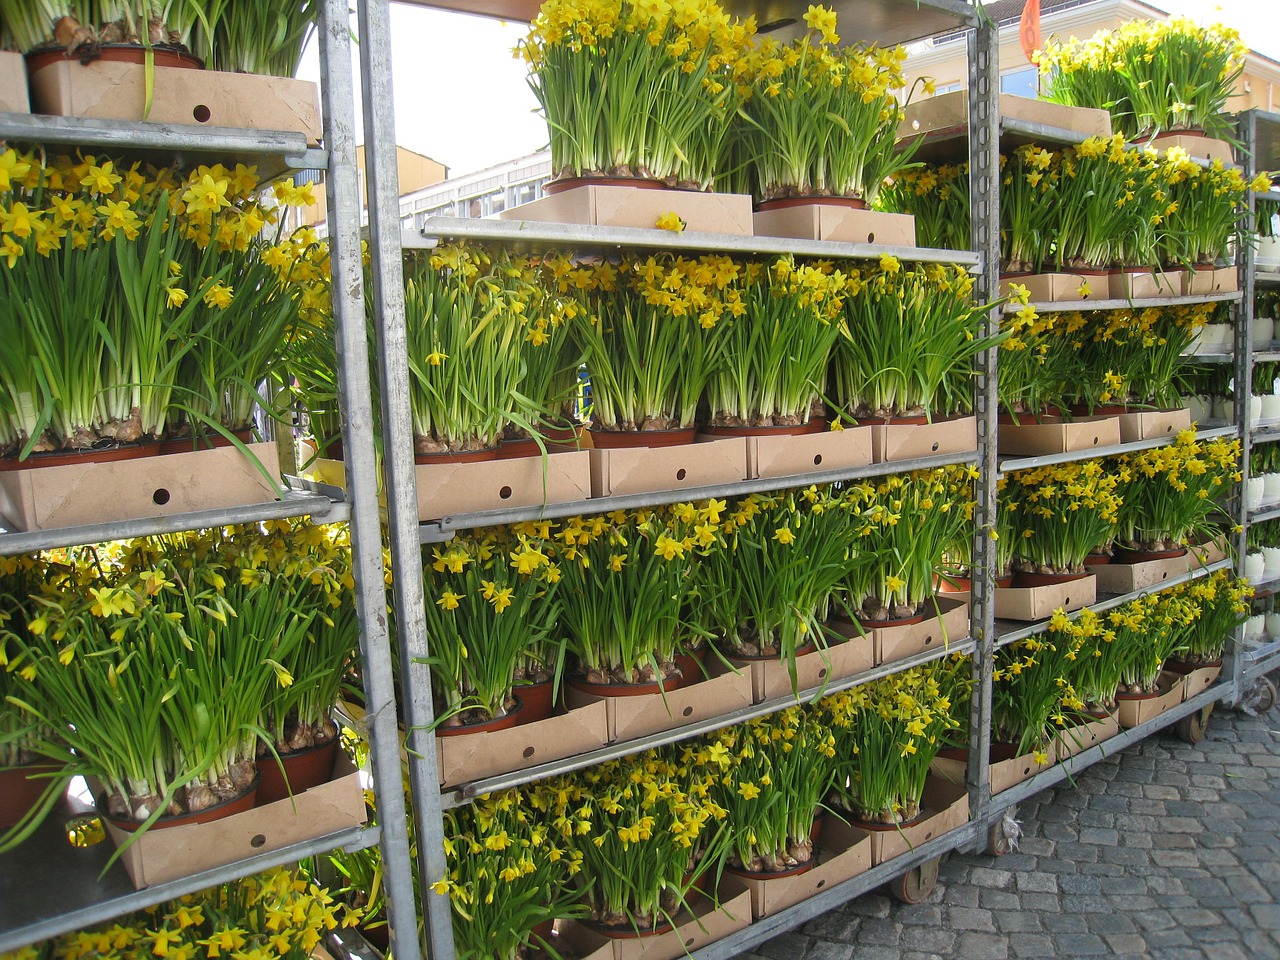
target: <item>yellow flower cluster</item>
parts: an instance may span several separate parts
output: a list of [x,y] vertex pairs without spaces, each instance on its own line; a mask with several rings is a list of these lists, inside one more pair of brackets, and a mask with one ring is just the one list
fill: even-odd
[[328,891],[295,872],[281,868],[152,907],[103,927],[68,934],[46,944],[34,945],[3,955],[4,960],[208,960],[223,957],[238,960],[303,960],[311,955],[327,932],[359,923],[361,912],[337,903]]

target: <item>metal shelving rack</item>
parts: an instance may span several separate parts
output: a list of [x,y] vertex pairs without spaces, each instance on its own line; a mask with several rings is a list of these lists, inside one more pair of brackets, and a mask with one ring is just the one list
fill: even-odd
[[[429,644],[421,620],[421,544],[447,540],[458,531],[477,526],[556,517],[876,475],[948,463],[973,462],[979,470],[970,637],[953,643],[947,652],[971,653],[976,683],[972,703],[968,783],[973,818],[968,824],[870,871],[691,954],[698,960],[729,958],[951,850],[986,845],[993,825],[1020,799],[1230,693],[1223,683],[1160,717],[996,797],[989,795],[989,763],[992,667],[996,646],[1046,628],[1044,623],[1012,630],[994,619],[994,545],[987,533],[994,528],[997,480],[1001,472],[1033,466],[1045,458],[996,460],[996,350],[979,358],[974,396],[980,446],[976,455],[943,457],[792,477],[516,510],[492,510],[418,523],[408,410],[400,255],[403,250],[429,248],[446,238],[500,242],[525,249],[565,248],[597,253],[646,248],[858,258],[890,253],[902,260],[952,263],[968,267],[977,275],[977,296],[993,300],[999,284],[998,177],[1000,141],[1074,143],[1080,136],[998,118],[998,30],[971,5],[957,0],[877,0],[857,5],[858,22],[886,32],[861,38],[895,43],[956,28],[966,31],[970,75],[968,148],[973,186],[973,252],[949,252],[762,238],[522,222],[432,218],[420,231],[401,234],[396,196],[389,60],[389,0],[359,0],[366,142],[376,144],[369,165],[370,215],[375,304],[381,321],[379,350],[391,544],[398,583],[415,587],[397,593],[399,638],[406,695],[405,712],[423,890],[445,873],[441,812],[479,795],[676,741],[783,708],[792,698],[758,704],[722,717],[442,791],[438,785],[434,737],[422,734],[433,717],[429,673],[421,662]],[[539,0],[412,0],[424,5],[524,20],[535,16]],[[432,958],[453,960],[451,908],[445,898],[428,896],[423,904]],[[799,695],[804,700],[861,684],[942,655],[936,652],[881,667]],[[1042,309],[1110,309],[1240,299],[1240,293],[1154,302],[1108,300],[1077,304],[1043,304]],[[1066,460],[1132,452],[1167,441],[1144,441],[1062,458]],[[1224,561],[1170,580],[1162,589],[1231,566]],[[1108,609],[1133,599],[1136,594],[1102,598],[1093,608]],[[989,332],[998,329],[1003,309],[996,307],[985,320]],[[761,22],[786,17],[795,4],[762,15]],[[1200,433],[1205,437],[1236,434],[1238,426]]]
[[128,123],[0,113],[0,140],[21,144],[77,147],[178,165],[240,161],[256,164],[264,178],[275,178],[293,169],[327,169],[328,206],[335,226],[330,235],[333,302],[335,314],[348,475],[347,496],[341,499],[322,491],[285,491],[277,502],[136,521],[105,523],[27,533],[5,532],[0,518],[0,555],[121,538],[286,517],[309,516],[316,522],[350,521],[365,696],[369,709],[373,785],[379,797],[380,826],[359,827],[296,844],[175,881],[136,890],[119,862],[105,870],[110,844],[79,849],[68,844],[63,820],[84,810],[68,799],[61,817],[52,814],[37,834],[0,859],[0,952],[96,923],[213,885],[338,848],[354,850],[381,843],[384,857],[384,879],[393,929],[411,932],[394,944],[401,960],[420,960],[403,790],[385,604],[379,505],[374,465],[373,420],[362,284],[351,43],[347,0],[325,0],[321,13],[320,42],[325,149],[309,148],[302,134],[142,122]]
[[[1280,425],[1271,422],[1261,426],[1250,422],[1247,398],[1251,395],[1253,371],[1255,363],[1280,360],[1280,353],[1270,350],[1254,350],[1253,339],[1255,294],[1259,282],[1276,282],[1279,278],[1263,278],[1257,273],[1255,249],[1250,242],[1239,244],[1238,259],[1240,298],[1235,308],[1234,355],[1234,380],[1236,387],[1235,417],[1242,444],[1242,474],[1246,483],[1249,477],[1250,457],[1254,444],[1280,441]],[[1240,144],[1239,159],[1246,179],[1251,181],[1258,172],[1280,170],[1280,114],[1248,109],[1239,115],[1237,133]],[[1237,631],[1234,648],[1223,669],[1231,678],[1232,700],[1239,703],[1250,688],[1268,673],[1280,668],[1280,639],[1251,650],[1245,649],[1242,628]],[[1247,551],[1248,530],[1251,524],[1280,517],[1280,505],[1268,503],[1250,510],[1243,495],[1238,498],[1236,521],[1239,529],[1236,538],[1237,554],[1242,565]],[[1280,199],[1275,190],[1264,194],[1249,194],[1244,234],[1254,233],[1255,207],[1257,198]]]

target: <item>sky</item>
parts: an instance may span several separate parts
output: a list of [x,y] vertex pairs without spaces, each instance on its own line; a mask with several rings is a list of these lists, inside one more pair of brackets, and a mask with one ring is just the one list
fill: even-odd
[[[543,149],[547,139],[546,125],[535,113],[537,102],[527,85],[525,64],[511,54],[528,26],[392,2],[393,87],[398,144],[447,165],[451,175],[464,174]],[[1187,15],[1200,22],[1220,22],[1236,28],[1251,48],[1280,61],[1280,7],[1275,0],[1145,0],[1149,5]],[[304,59],[300,77],[315,80],[319,77],[318,57],[314,42]]]

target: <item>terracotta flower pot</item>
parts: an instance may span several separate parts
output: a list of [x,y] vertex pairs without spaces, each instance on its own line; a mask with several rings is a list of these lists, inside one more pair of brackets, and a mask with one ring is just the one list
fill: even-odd
[[1179,658],[1169,658],[1163,665],[1163,669],[1181,676],[1185,676],[1197,670],[1207,668],[1220,668],[1222,664],[1222,658],[1203,663],[1190,662]]
[[1152,552],[1135,550],[1117,545],[1113,548],[1114,562],[1125,564],[1133,564],[1156,560],[1172,559],[1184,556],[1189,552],[1185,546],[1173,550],[1157,551]]
[[565,177],[553,180],[544,185],[543,190],[546,195],[555,195],[582,186],[622,186],[643,189],[661,190],[667,188],[667,184],[662,180],[653,178],[627,177],[583,176],[579,177]]
[[423,465],[448,463],[455,464],[492,461],[498,459],[500,447],[497,445],[479,450],[435,453],[420,453],[415,455],[415,463]]
[[592,427],[589,432],[593,446],[600,449],[674,446],[694,443],[698,429],[693,427],[669,430],[637,431],[626,431],[608,430]]
[[893,618],[882,620],[871,620],[858,617],[857,622],[866,630],[910,625],[923,622],[928,617],[928,604],[925,610],[918,614],[909,617]]
[[[194,813],[161,816],[150,828],[154,830],[212,822],[250,810],[255,806],[260,779],[260,773],[241,794]],[[145,821],[131,818],[120,818],[107,815],[100,804],[99,810],[107,821],[119,829],[128,832],[134,832],[141,828]]]
[[451,726],[437,726],[434,731],[438,737],[446,737],[463,736],[478,733],[484,733],[508,729],[517,726],[520,722],[519,716],[522,711],[522,701],[520,695],[512,694],[516,705],[503,716],[482,721]]
[[799,196],[768,199],[758,202],[756,209],[761,212],[813,205],[833,206],[860,210],[867,209],[867,205],[864,199],[855,197],[819,196]]
[[586,919],[578,920],[582,925],[610,939],[628,940],[658,936],[674,929],[674,922],[663,917],[658,917],[651,928],[639,928],[629,925],[618,925],[606,924]]
[[770,880],[797,876],[809,872],[816,864],[816,859],[812,858],[807,861],[787,869],[778,871],[751,871],[739,867],[725,866],[725,872],[744,878],[754,880]]
[[912,826],[923,821],[928,816],[928,812],[922,806],[919,813],[910,820],[897,823],[886,823],[879,821],[872,821],[861,819],[855,815],[850,821],[851,825],[859,829],[871,832],[884,832],[895,831]]
[[[210,432],[195,436],[178,437],[161,440],[158,445],[160,455],[164,455],[222,448],[232,446],[232,442],[217,432]],[[253,427],[249,427],[230,432],[237,440],[246,445],[253,441]]]
[[[259,778],[256,805],[260,806],[300,794],[310,788],[330,781],[339,740],[337,733],[327,741],[292,753],[281,754],[279,765],[271,754],[260,757],[258,762]],[[285,770],[282,775],[281,764]]]
[[1025,573],[1020,571],[1014,573],[1013,578],[1014,584],[1019,587],[1036,587],[1070,582],[1082,579],[1089,575],[1087,571],[1080,573],[1058,574]]
[[1108,554],[1089,554],[1083,561],[1086,567],[1094,567],[1108,565],[1112,562],[1112,556]]
[[757,437],[810,435],[827,431],[827,424],[823,419],[812,418],[804,424],[773,426],[744,426],[710,425],[702,427],[699,431],[702,435],[720,437]]
[[[656,695],[684,688],[702,679],[702,674],[695,662],[690,671],[683,668],[681,675],[643,683],[593,683],[580,678],[569,678],[567,683],[575,689],[592,696],[609,697],[626,697]],[[681,657],[676,657],[678,664]]]
[[43,453],[34,453],[24,460],[13,458],[0,458],[0,471],[33,469],[38,468],[124,461],[161,455],[161,445],[157,440],[75,451],[59,451]]
[[553,691],[555,685],[553,679],[535,683],[518,685],[516,688],[522,707],[519,713],[516,725],[522,725],[550,718],[554,712]]
[[50,778],[44,775],[54,773],[60,769],[57,765],[38,762],[20,766],[0,768],[0,831],[5,830],[22,820],[40,800],[50,783]]
[[[146,49],[141,44],[127,43],[108,43],[78,48],[84,52],[73,51],[69,54],[65,47],[58,45],[37,47],[25,55],[29,75],[33,75],[45,66],[65,60],[72,60],[87,65],[95,60],[141,64],[146,63]],[[197,57],[183,49],[153,44],[151,48],[154,66],[193,69],[204,69],[204,63]]]

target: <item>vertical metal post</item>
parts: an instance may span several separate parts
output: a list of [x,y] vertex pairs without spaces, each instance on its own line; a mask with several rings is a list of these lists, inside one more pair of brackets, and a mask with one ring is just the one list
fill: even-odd
[[357,608],[361,624],[361,652],[374,787],[377,798],[388,917],[397,960],[418,960],[421,956],[416,935],[416,910],[412,882],[412,863],[405,821],[405,807],[384,584],[382,542],[373,438],[374,423],[365,319],[359,217],[360,203],[356,164],[354,98],[348,0],[324,0],[320,36],[320,52],[325,140],[329,159],[326,179],[332,291],[348,497],[351,503],[350,532]]
[[[972,578],[971,632],[976,642],[973,671],[975,681],[970,712],[969,758],[967,780],[974,820],[983,823],[990,800],[989,766],[992,714],[992,679],[995,641],[994,582],[997,576],[995,539],[998,466],[996,451],[998,401],[997,384],[997,349],[990,349],[976,359],[975,401],[979,449]],[[991,19],[980,13],[978,23],[968,33],[968,97],[972,249],[981,255],[981,269],[975,293],[981,302],[992,302],[999,293],[999,60],[999,28]],[[989,337],[999,330],[1002,310],[996,306],[986,316],[983,333]]]
[[[1237,246],[1237,263],[1241,299],[1234,307],[1234,416],[1241,442],[1241,482],[1238,487],[1235,541],[1237,557],[1237,574],[1243,576],[1248,538],[1248,513],[1247,494],[1252,446],[1250,414],[1253,367],[1254,265],[1255,251],[1251,241],[1255,223],[1255,197],[1251,189],[1247,194],[1247,204],[1241,229],[1242,240]],[[1242,165],[1245,180],[1252,180],[1256,173],[1257,114],[1255,109],[1241,112],[1238,119],[1238,136],[1241,146],[1237,161]],[[1244,695],[1243,685],[1244,653],[1242,646],[1245,628],[1239,627],[1235,632],[1226,652],[1224,671],[1232,680],[1231,694],[1237,704]]]
[[[378,343],[383,439],[383,462],[392,562],[394,603],[410,761],[409,768],[420,884],[431,960],[454,960],[450,898],[432,893],[431,885],[445,876],[446,866],[435,735],[429,727],[434,717],[429,668],[424,661],[428,651],[425,621],[418,505],[414,460],[414,441],[409,400],[409,382],[393,96],[390,8],[389,0],[361,0],[358,7],[365,135],[365,163],[369,204],[369,243],[372,291]],[[416,936],[415,926],[393,930],[401,940]]]

